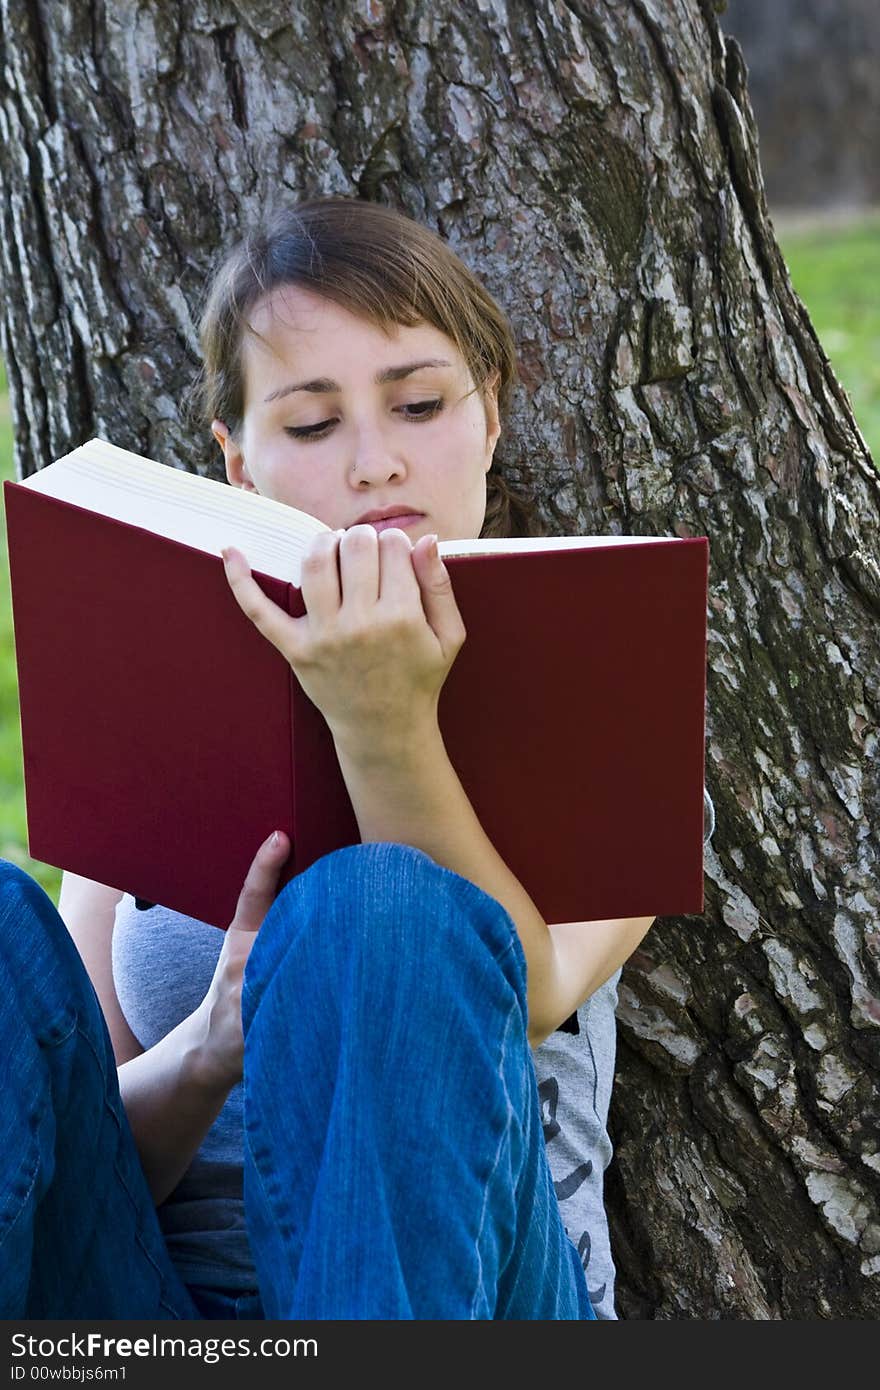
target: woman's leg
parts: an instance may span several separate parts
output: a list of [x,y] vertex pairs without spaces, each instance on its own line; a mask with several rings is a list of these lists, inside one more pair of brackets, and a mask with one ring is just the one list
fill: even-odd
[[119,1094],[115,1062],[104,1018],[85,968],[60,916],[43,889],[13,864],[0,860],[0,1064],[3,1073],[0,1109],[0,1319],[195,1318],[199,1316],[170,1261]]
[[246,967],[243,994],[245,1037],[245,1204],[266,1318],[410,1319],[578,1319],[592,1317],[581,1262],[563,1230],[546,1158],[535,1078],[526,1035],[525,963],[511,920],[498,902],[417,850],[393,844],[368,844],[329,854],[284,888],[262,924]]

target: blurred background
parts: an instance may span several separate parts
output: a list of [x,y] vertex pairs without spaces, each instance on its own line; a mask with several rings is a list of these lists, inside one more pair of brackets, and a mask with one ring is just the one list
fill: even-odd
[[[808,310],[837,377],[850,396],[856,418],[876,462],[880,457],[880,77],[880,3],[876,0],[730,0],[721,18],[722,29],[740,41],[749,71],[749,87],[759,128],[761,156],[772,221],[795,287]],[[28,857],[16,675],[3,516],[0,512],[0,819],[0,856],[24,867],[57,902],[61,873]],[[5,373],[0,359],[0,479],[13,478],[11,419]]]
[[877,145],[880,134],[880,5],[874,0],[741,0],[729,0],[720,20],[723,31],[738,38],[750,73],[748,85],[759,128],[762,165],[770,209],[798,211],[807,216],[822,211],[839,215],[880,204],[880,162]]

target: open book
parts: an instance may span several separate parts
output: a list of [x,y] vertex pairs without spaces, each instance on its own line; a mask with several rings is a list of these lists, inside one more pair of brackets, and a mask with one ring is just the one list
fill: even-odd
[[[256,848],[274,827],[286,829],[294,845],[284,879],[359,836],[328,728],[285,661],[242,614],[226,582],[219,551],[231,543],[243,552],[264,592],[295,617],[305,611],[298,585],[301,556],[324,523],[284,504],[158,463],[96,438],[23,481],[4,484],[22,733],[30,855],[225,928]],[[447,750],[487,834],[549,922],[701,912],[708,540],[605,536],[440,542],[468,635],[440,694],[440,725]]]

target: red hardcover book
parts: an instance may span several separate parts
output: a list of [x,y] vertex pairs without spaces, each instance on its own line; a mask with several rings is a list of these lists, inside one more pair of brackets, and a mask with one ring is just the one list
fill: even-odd
[[[93,441],[20,483],[4,483],[22,735],[29,855],[225,928],[258,845],[276,826],[289,833],[294,847],[283,881],[359,835],[328,728],[286,662],[240,611],[224,576],[219,548],[232,543],[244,552],[262,589],[295,617],[305,612],[297,580],[299,556],[321,523],[285,506]],[[441,546],[468,635],[440,694],[440,726],[448,754],[489,838],[549,922],[702,913],[704,741],[708,543],[706,538],[568,537],[534,541],[443,542]]]

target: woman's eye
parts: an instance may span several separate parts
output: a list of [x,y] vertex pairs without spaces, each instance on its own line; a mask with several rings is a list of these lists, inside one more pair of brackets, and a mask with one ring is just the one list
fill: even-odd
[[292,437],[299,439],[310,439],[322,436],[336,420],[330,419],[313,425],[297,427],[285,426],[285,433]]
[[414,420],[422,420],[430,418],[439,413],[442,408],[442,400],[435,399],[406,405],[400,408],[405,412],[415,412],[405,416],[403,417]]
[[[443,409],[443,399],[433,399],[404,405],[397,408],[402,414],[404,419],[416,422],[431,419]],[[306,441],[325,437],[329,430],[337,421],[335,417],[309,426],[284,426],[287,435],[296,439]]]

